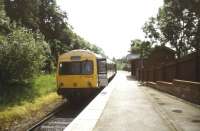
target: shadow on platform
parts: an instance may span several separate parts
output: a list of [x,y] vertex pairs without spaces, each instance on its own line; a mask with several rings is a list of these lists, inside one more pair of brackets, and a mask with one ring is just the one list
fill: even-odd
[[132,81],[136,81],[136,80],[133,76],[129,75],[126,76],[127,80]]

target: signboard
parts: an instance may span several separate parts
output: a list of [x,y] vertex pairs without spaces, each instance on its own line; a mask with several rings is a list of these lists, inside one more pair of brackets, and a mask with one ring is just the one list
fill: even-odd
[[74,61],[80,61],[81,59],[81,57],[79,56],[71,56],[71,60]]

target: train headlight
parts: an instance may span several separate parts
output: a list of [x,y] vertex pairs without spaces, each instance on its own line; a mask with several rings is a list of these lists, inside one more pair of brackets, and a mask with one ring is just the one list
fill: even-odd
[[93,86],[92,85],[92,83],[88,81],[89,82],[87,82],[89,87]]
[[59,88],[62,88],[64,84],[61,82],[59,86]]
[[77,83],[73,83],[73,86],[76,87],[77,85]]

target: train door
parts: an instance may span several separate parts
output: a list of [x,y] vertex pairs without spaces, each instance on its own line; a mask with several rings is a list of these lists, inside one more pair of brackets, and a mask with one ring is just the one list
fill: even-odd
[[98,86],[100,87],[104,87],[108,85],[107,72],[106,59],[97,59],[97,63],[98,71],[97,69],[98,73]]

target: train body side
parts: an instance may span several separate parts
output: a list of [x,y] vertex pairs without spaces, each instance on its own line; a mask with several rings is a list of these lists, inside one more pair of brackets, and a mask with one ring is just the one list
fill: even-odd
[[108,59],[107,62],[107,76],[108,80],[110,80],[114,77],[117,72],[116,64]]

